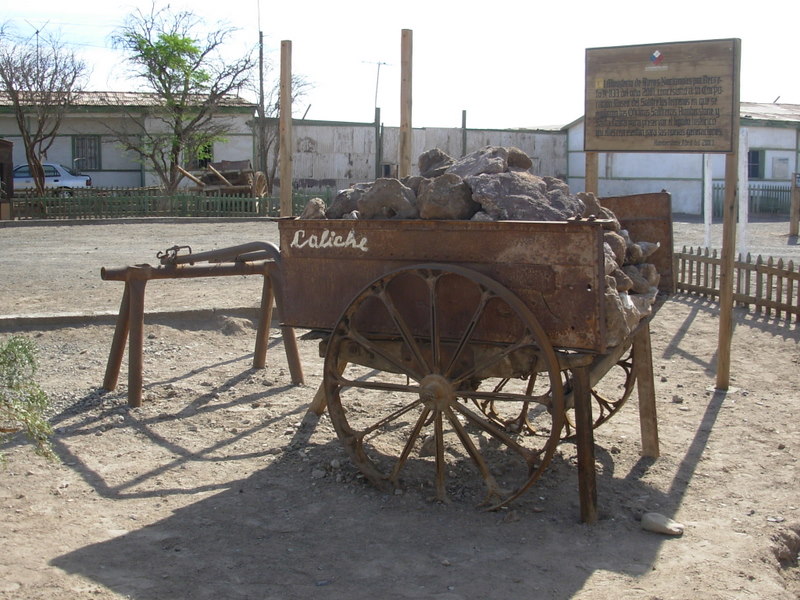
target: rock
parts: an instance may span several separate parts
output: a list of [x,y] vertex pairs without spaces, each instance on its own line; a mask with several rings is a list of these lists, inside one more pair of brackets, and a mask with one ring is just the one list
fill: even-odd
[[564,194],[561,188],[552,185],[549,190],[547,183],[543,178],[524,172],[512,172],[492,175],[482,174],[464,178],[472,190],[473,200],[479,203],[485,212],[495,220],[522,220],[549,221],[566,220],[582,214],[584,205],[575,197]]
[[604,234],[604,242],[610,246],[613,251],[617,265],[621,266],[624,264],[627,246],[624,238],[620,234],[615,231],[606,231]]
[[612,231],[619,231],[621,227],[618,220],[612,211],[602,206],[594,193],[588,192],[580,192],[576,195],[585,205],[583,217],[588,218],[593,216],[598,219],[610,220],[610,224],[606,227]]
[[435,178],[445,173],[453,164],[455,160],[439,148],[434,148],[423,153],[418,159],[418,164],[420,175],[425,178]]
[[462,220],[471,219],[481,206],[473,201],[471,190],[467,184],[456,174],[448,173],[435,178],[423,181],[420,187],[417,202],[420,218],[425,219],[445,219]]
[[613,277],[616,283],[616,288],[618,292],[630,292],[634,285],[633,281],[626,274],[621,268],[617,268],[611,273],[611,277]]
[[635,265],[626,265],[621,268],[627,276],[632,280],[632,291],[636,294],[647,294],[652,286],[648,280],[641,273],[640,269]]
[[651,512],[644,514],[641,519],[641,528],[644,530],[667,535],[674,535],[678,536],[683,534],[685,528],[683,524],[677,522],[659,513]]
[[396,179],[386,178],[381,178],[376,180],[372,186],[358,199],[357,208],[361,219],[417,219],[419,215],[416,205],[416,198],[413,191]]
[[357,209],[357,204],[362,195],[371,187],[371,184],[365,183],[359,183],[353,185],[349,188],[340,191],[330,206],[326,211],[327,218],[332,219],[344,218],[345,215],[350,214]]
[[462,158],[457,160],[454,164],[447,169],[446,173],[453,173],[458,175],[465,179],[470,176],[476,176],[482,174],[495,174],[506,173],[508,170],[508,157],[509,153],[506,148],[494,146],[489,146],[469,154]]
[[533,165],[533,162],[528,155],[521,150],[515,147],[507,147],[508,155],[507,162],[509,171],[527,171],[531,169]]
[[303,212],[299,218],[302,219],[326,219],[326,206],[324,200],[317,197],[309,200],[305,207]]
[[488,222],[492,222],[497,220],[492,218],[489,214],[482,210],[476,212],[471,219],[473,221]]

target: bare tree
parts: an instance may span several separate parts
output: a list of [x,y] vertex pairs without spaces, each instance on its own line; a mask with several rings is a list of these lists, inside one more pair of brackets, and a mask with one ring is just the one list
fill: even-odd
[[[275,175],[277,171],[279,160],[278,146],[279,142],[279,126],[278,119],[280,108],[280,82],[276,80],[262,100],[256,106],[257,118],[256,122],[257,150],[259,167],[265,174],[267,182],[267,192],[270,196],[273,192]],[[305,96],[312,87],[304,76],[292,74],[291,91],[292,106],[294,107],[297,101]]]
[[10,101],[23,142],[26,158],[35,182],[36,192],[40,195],[44,193],[44,172],[41,164],[57,135],[67,108],[73,104],[85,81],[86,64],[77,58],[74,52],[68,49],[54,36],[41,36],[36,32],[35,43],[19,41],[12,36],[7,26],[3,26],[0,31],[0,92],[4,93]]
[[227,133],[228,124],[219,117],[226,100],[237,95],[247,83],[255,63],[252,52],[236,60],[224,59],[220,53],[224,42],[236,29],[219,24],[202,39],[198,37],[203,30],[203,19],[189,11],[172,12],[169,6],[158,10],[154,4],[149,12],[137,11],[129,15],[125,23],[113,36],[115,46],[126,52],[135,77],[144,83],[144,89],[154,94],[158,100],[130,117],[143,122],[141,128],[134,132],[114,131],[115,135],[124,148],[136,154],[155,171],[167,193],[174,193],[183,177],[179,167],[193,158],[203,158],[203,150]]

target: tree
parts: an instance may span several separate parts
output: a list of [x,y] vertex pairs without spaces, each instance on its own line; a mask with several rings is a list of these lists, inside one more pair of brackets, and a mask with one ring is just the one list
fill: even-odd
[[183,177],[179,167],[193,157],[203,158],[203,153],[213,142],[223,138],[226,131],[226,124],[217,118],[228,97],[237,95],[248,81],[255,62],[252,51],[243,57],[232,60],[223,58],[220,53],[224,42],[236,29],[219,24],[217,29],[207,32],[202,40],[196,35],[204,20],[189,11],[172,12],[169,6],[157,10],[154,4],[148,14],[139,10],[129,15],[125,23],[113,36],[115,46],[125,51],[135,77],[143,82],[146,90],[155,94],[158,99],[154,106],[145,107],[142,118],[155,124],[134,132],[115,131],[118,142],[154,169],[167,193],[174,193]]
[[36,380],[35,375],[37,370],[36,347],[32,340],[19,336],[14,336],[0,344],[0,442],[6,443],[14,433],[23,432],[35,445],[35,452],[47,458],[55,458],[49,438],[52,433],[52,428],[45,416],[50,406],[49,399]]
[[35,43],[15,41],[8,27],[4,26],[0,30],[0,89],[9,98],[22,139],[27,161],[34,179],[37,193],[44,194],[44,174],[41,163],[55,139],[66,111],[82,88],[85,81],[86,65],[69,50],[55,36],[40,36],[37,30]]
[[[257,119],[256,118],[257,152],[259,163],[259,169],[265,173],[267,184],[267,194],[272,195],[275,176],[278,167],[279,157],[278,147],[279,143],[279,127],[278,120],[280,109],[280,84],[278,80],[270,89],[264,100],[259,102],[256,107]],[[291,91],[292,106],[309,91],[311,85],[304,76],[292,74]]]

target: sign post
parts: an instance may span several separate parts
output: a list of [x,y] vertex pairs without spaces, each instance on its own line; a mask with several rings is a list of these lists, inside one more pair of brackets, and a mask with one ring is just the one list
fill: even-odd
[[590,181],[589,157],[598,152],[619,152],[726,153],[725,191],[718,350],[717,389],[727,389],[729,382],[733,300],[733,263],[734,259],[740,110],[739,101],[739,80],[741,56],[741,39],[725,39],[690,42],[678,42],[632,46],[586,49],[584,148],[587,158],[587,192]]

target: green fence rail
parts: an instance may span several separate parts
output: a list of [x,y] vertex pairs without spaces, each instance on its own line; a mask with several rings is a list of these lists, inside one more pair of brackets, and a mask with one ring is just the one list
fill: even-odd
[[[12,219],[103,219],[135,217],[280,217],[280,200],[276,197],[253,198],[242,196],[216,196],[200,194],[181,194],[166,196],[154,189],[96,189],[90,190],[80,190],[63,197],[57,195],[41,197],[29,196],[15,197],[10,200]],[[321,197],[329,205],[333,197],[332,191],[328,190],[319,193],[293,193],[293,215],[300,215],[310,198]]]
[[[752,184],[748,185],[748,198],[749,214],[766,216],[771,215],[789,215],[791,202],[791,187],[787,184]],[[712,207],[714,217],[722,217],[723,211],[725,188],[724,184],[713,184]]]

